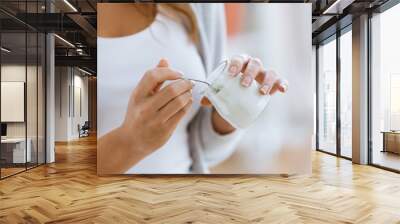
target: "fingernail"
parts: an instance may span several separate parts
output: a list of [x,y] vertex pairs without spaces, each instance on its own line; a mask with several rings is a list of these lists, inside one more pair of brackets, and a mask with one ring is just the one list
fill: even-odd
[[269,85],[265,85],[261,87],[260,92],[265,95],[267,95],[269,91]]
[[229,69],[229,74],[232,76],[236,74],[238,70],[237,66],[235,65],[231,65]]
[[289,87],[285,84],[284,86],[283,84],[283,91],[286,92],[288,88]]
[[242,81],[241,84],[246,87],[250,86],[251,80],[252,80],[251,77],[247,76],[244,76]]
[[287,89],[287,86],[284,84],[280,86],[279,89],[280,92],[285,93]]
[[193,80],[189,80],[191,83],[192,87],[195,86],[195,82]]
[[179,75],[180,76],[182,77],[183,76],[183,72],[178,70],[176,71]]

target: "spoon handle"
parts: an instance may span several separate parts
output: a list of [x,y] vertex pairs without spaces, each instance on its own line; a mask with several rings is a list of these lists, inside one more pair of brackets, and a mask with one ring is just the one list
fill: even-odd
[[194,79],[188,78],[184,78],[191,81],[198,82],[205,84],[209,86],[211,86],[211,84],[205,81]]

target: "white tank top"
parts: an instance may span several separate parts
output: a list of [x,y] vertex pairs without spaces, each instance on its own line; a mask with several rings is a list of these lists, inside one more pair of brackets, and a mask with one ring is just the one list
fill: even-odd
[[[195,46],[188,36],[183,25],[164,15],[158,13],[155,20],[148,28],[133,35],[115,38],[106,38],[98,37],[97,43],[98,49],[97,63],[98,73],[98,137],[105,134],[121,125],[125,115],[130,95],[146,71],[155,67],[161,58],[167,58],[171,67],[182,72],[187,77],[203,80],[205,79],[205,71],[199,54]],[[169,173],[188,173],[192,162],[189,150],[187,127],[199,109],[200,105],[200,88],[194,88],[193,93],[194,103],[187,115],[183,118],[167,143],[129,169],[126,173],[156,174]]]

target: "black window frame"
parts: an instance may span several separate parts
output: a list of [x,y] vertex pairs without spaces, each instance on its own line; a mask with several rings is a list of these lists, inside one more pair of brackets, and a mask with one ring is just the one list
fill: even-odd
[[[342,158],[349,160],[352,160],[352,158],[342,155],[341,151],[341,119],[340,114],[341,116],[340,105],[341,101],[340,92],[341,79],[340,54],[340,37],[348,32],[352,32],[352,23],[350,23],[324,39],[323,39],[316,44],[316,58],[315,56],[316,64],[316,124],[316,150],[324,153]],[[319,147],[319,130],[320,132],[319,125],[319,98],[320,100],[319,91],[320,87],[319,86],[319,53],[318,48],[319,50],[320,45],[328,43],[332,41],[336,41],[336,102],[336,152],[334,153],[325,150]]]

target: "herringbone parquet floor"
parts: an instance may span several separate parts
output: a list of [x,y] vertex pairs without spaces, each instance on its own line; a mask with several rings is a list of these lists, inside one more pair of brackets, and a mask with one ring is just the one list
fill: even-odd
[[400,175],[371,167],[354,165],[349,161],[318,153],[313,154],[313,174],[309,176],[292,176],[288,177],[272,176],[190,176],[186,177],[178,176],[130,176],[100,177],[96,176],[96,143],[94,138],[87,138],[81,141],[57,145],[57,163],[40,167],[7,179],[0,181],[0,223],[172,223],[369,223],[373,224],[400,223]]

